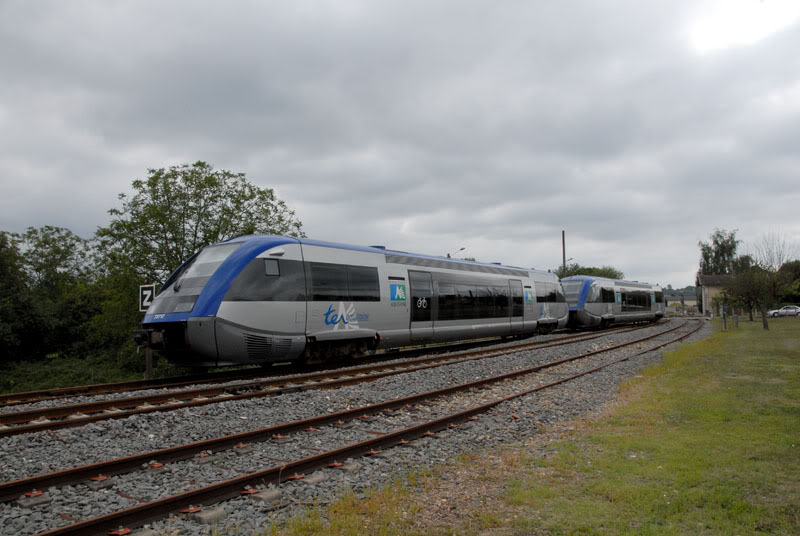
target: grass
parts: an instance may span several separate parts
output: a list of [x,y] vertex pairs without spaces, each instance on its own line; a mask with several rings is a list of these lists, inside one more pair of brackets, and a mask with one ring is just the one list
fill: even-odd
[[[0,393],[23,392],[84,385],[116,382],[143,379],[143,373],[128,370],[113,359],[105,356],[93,356],[82,358],[52,356],[41,360],[0,365]],[[176,375],[182,371],[170,365],[164,359],[154,359],[154,377],[162,377]]]
[[516,527],[534,532],[565,534],[800,534],[800,324],[792,319],[771,321],[771,332],[761,331],[759,323],[740,323],[740,328],[717,334],[712,338],[670,353],[663,364],[648,369],[641,378],[622,385],[622,396],[629,400],[611,416],[596,423],[577,440],[558,444],[557,453],[547,459],[527,459],[528,470],[517,477],[506,490],[506,500],[529,514]]
[[[766,333],[759,323],[740,322],[740,328],[723,332],[717,329],[713,337],[669,353],[662,364],[651,367],[620,387],[620,404],[606,417],[589,423],[566,440],[548,444],[545,458],[511,447],[500,449],[498,469],[492,473],[483,453],[467,452],[454,461],[461,467],[472,466],[484,473],[498,485],[485,487],[499,494],[486,504],[496,504],[496,511],[476,511],[465,508],[460,514],[461,525],[410,529],[414,511],[431,507],[405,486],[390,486],[360,502],[351,495],[324,510],[318,509],[308,516],[298,517],[282,528],[272,527],[270,534],[491,534],[553,534],[576,535],[637,534],[800,534],[800,323],[795,319],[773,319]],[[433,485],[426,478],[422,486]]]

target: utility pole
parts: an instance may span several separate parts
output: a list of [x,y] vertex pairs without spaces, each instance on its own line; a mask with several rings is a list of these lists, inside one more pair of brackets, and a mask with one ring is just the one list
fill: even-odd
[[562,230],[562,273],[566,275],[566,262],[565,243],[565,232],[566,231]]

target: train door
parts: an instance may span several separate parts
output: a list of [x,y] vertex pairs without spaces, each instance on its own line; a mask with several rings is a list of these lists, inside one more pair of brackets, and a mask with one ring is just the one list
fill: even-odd
[[511,299],[511,333],[522,332],[524,328],[523,317],[524,319],[524,299],[522,282],[518,280],[509,280],[509,292]]
[[410,324],[411,340],[417,340],[432,339],[434,334],[432,309],[433,303],[433,290],[432,277],[429,272],[423,272],[408,270],[411,302]]

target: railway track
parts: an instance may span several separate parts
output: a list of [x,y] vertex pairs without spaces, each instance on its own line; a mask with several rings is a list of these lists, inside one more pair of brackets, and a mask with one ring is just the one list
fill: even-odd
[[95,422],[163,411],[202,406],[228,400],[245,400],[311,389],[332,388],[371,381],[388,376],[470,360],[501,356],[529,349],[547,348],[602,338],[614,333],[623,333],[643,328],[631,327],[611,332],[593,332],[543,341],[532,341],[508,345],[494,349],[478,349],[388,363],[379,363],[347,368],[302,374],[228,385],[196,388],[59,406],[0,413],[0,438],[20,434],[76,427]]
[[[324,370],[324,366],[310,367],[297,367],[286,364],[286,368],[274,367],[254,368],[145,380],[138,380],[50,389],[26,392],[0,394],[0,409],[32,403],[88,396],[111,394],[128,393],[150,389],[176,389],[196,385],[212,384],[263,377],[271,372],[286,375],[311,371],[316,372]],[[463,350],[482,346],[498,344],[500,338],[483,340],[416,347],[394,352],[382,352],[359,360],[364,364],[411,357],[428,354]],[[548,340],[548,342],[560,340],[580,340],[587,333],[580,333]],[[609,327],[605,332],[610,333],[616,331],[629,331],[630,327],[622,325]]]
[[324,415],[271,427],[105,462],[0,485],[0,501],[8,501],[33,488],[40,490],[55,486],[74,485],[100,473],[109,476],[138,470],[150,460],[165,464],[256,442],[279,443],[292,435],[317,434],[322,427],[332,428],[343,427],[349,422],[361,422],[398,415],[408,408],[440,401],[445,397],[504,384],[550,369],[567,366],[586,358],[625,348],[670,335],[670,339],[582,371],[560,372],[560,378],[531,387],[523,386],[510,394],[500,394],[490,401],[480,404],[470,404],[471,398],[463,398],[456,412],[450,406],[445,413],[419,422],[407,423],[395,430],[383,433],[313,455],[286,460],[268,469],[253,472],[182,493],[172,495],[53,530],[46,534],[97,534],[120,528],[139,526],[183,509],[194,510],[199,505],[208,505],[246,493],[255,496],[266,494],[262,486],[301,478],[310,472],[322,468],[341,466],[341,461],[350,458],[379,455],[378,449],[406,445],[410,441],[465,422],[503,403],[589,375],[642,354],[647,353],[687,337],[699,329],[703,323],[685,330],[689,321],[677,327],[615,346],[574,355],[505,374],[342,412]]

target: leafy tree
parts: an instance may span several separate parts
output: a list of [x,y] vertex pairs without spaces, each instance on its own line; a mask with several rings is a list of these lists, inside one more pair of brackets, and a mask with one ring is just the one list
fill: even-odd
[[590,276],[605,277],[613,279],[624,279],[624,273],[610,266],[594,267],[582,266],[577,263],[567,264],[566,269],[562,266],[552,270],[559,278],[577,275],[585,275]]
[[736,230],[730,231],[716,229],[710,236],[710,242],[698,242],[701,252],[699,267],[696,277],[697,297],[698,309],[703,312],[706,306],[702,301],[699,278],[700,275],[727,275],[733,273],[733,264],[736,257],[738,245],[742,242],[736,239]]
[[781,265],[778,275],[786,285],[787,291],[782,297],[782,302],[795,303],[800,302],[800,260],[792,260]]
[[148,170],[148,178],[134,180],[132,184],[135,193],[131,198],[125,194],[118,195],[123,207],[109,210],[112,220],[108,227],[98,229],[98,235],[107,266],[122,266],[135,273],[139,281],[162,283],[171,272],[197,251],[208,245],[242,235],[258,233],[303,236],[301,223],[283,201],[277,198],[272,189],[257,187],[246,180],[245,174],[213,169],[212,165],[199,161],[195,163]]
[[716,229],[710,236],[710,242],[708,243],[702,241],[698,242],[701,252],[701,256],[699,270],[699,275],[726,275],[732,273],[733,263],[736,256],[737,249],[741,241],[736,239],[736,230],[730,231]]
[[29,292],[22,256],[19,249],[18,241],[13,234],[0,231],[0,286],[0,364],[19,359],[35,350],[38,319],[33,310],[33,305]]
[[724,289],[724,298],[733,304],[745,307],[749,312],[750,320],[753,321],[753,310],[758,309],[761,313],[764,330],[769,330],[767,311],[772,295],[772,286],[768,272],[749,255],[743,255],[733,260],[732,267],[735,272],[734,276]]
[[78,354],[87,350],[85,344],[87,323],[99,310],[96,298],[91,289],[94,280],[93,247],[91,241],[83,239],[67,229],[53,226],[45,226],[40,228],[29,227],[24,234],[13,235],[21,250],[22,264],[26,272],[28,284],[28,292],[38,323],[38,349],[32,357],[41,357],[45,354]]
[[754,254],[737,257],[732,264],[734,279],[726,288],[726,294],[751,309],[757,308],[761,313],[764,330],[768,330],[768,308],[782,296],[791,290],[793,281],[789,276],[796,267],[790,264],[788,259],[795,255],[797,249],[781,235],[774,233],[767,233],[752,246]]

